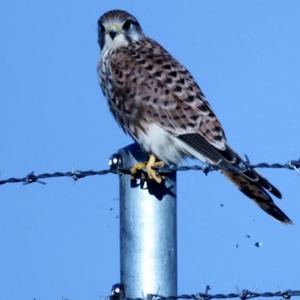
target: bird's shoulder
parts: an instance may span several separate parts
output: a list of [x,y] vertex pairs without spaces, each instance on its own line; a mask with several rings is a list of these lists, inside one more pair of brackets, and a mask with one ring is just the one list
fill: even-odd
[[[158,94],[161,98],[163,102],[164,100],[162,96],[165,95],[169,98],[181,102],[186,102],[190,107],[195,104],[195,108],[200,105],[203,110],[211,109],[202,91],[189,71],[164,48],[157,42],[149,38],[145,38],[137,42],[129,44],[127,47],[121,47],[113,51],[110,60],[111,70],[115,79],[127,85],[133,86],[137,89],[142,88],[144,93],[147,93],[147,87],[152,94]],[[134,86],[135,82],[139,84]]]

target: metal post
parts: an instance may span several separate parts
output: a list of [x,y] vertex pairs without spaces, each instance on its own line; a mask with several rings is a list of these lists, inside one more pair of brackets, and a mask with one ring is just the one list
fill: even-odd
[[[164,184],[157,184],[152,181],[146,182],[146,187],[141,186],[138,179],[132,179],[130,175],[120,175],[120,243],[121,283],[124,287],[125,297],[130,298],[142,298],[149,294],[158,294],[165,297],[177,295],[177,262],[176,207],[176,172],[168,175]],[[137,162],[143,162],[147,160],[147,155],[135,144],[134,144],[120,150],[118,154],[121,162],[121,167],[127,169],[133,166]]]

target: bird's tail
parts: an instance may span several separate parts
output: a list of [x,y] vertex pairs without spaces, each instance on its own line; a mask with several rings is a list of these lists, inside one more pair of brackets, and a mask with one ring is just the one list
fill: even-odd
[[230,179],[240,190],[242,192],[250,198],[262,209],[267,213],[272,216],[276,219],[284,223],[288,224],[292,224],[292,222],[288,216],[279,208],[275,204],[268,192],[272,193],[272,194],[278,198],[281,198],[281,194],[279,190],[275,187],[266,179],[254,170],[252,169],[248,169],[245,171],[230,169],[223,170],[224,175]]

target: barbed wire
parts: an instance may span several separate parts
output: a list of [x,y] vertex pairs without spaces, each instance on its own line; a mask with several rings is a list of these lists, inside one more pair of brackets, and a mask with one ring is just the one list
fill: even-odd
[[[37,175],[31,172],[23,177],[13,177],[6,179],[0,180],[0,185],[11,183],[22,183],[25,185],[33,183],[47,184],[43,179],[56,178],[69,177],[76,181],[83,178],[93,176],[99,175],[116,174],[131,174],[130,169],[125,169],[120,167],[121,163],[118,157],[114,157],[109,161],[110,168],[96,171],[94,170],[80,170],[61,172],[59,171],[50,173],[48,172],[42,173]],[[291,160],[284,164],[278,163],[265,163],[251,164],[247,156],[246,161],[241,163],[238,167],[241,171],[258,168],[263,168],[284,169],[293,170],[300,175],[300,159],[296,160]],[[184,166],[173,166],[161,168],[157,169],[159,174],[167,174],[176,171],[201,171],[207,174],[210,172],[218,170],[218,165],[205,164],[201,166],[200,165]]]
[[288,290],[273,292],[257,292],[251,291],[244,289],[240,292],[223,294],[224,293],[212,294],[207,293],[211,289],[208,285],[204,293],[189,294],[184,294],[177,296],[165,297],[160,295],[154,294],[147,294],[145,298],[127,298],[124,292],[124,287],[120,284],[115,284],[111,290],[111,294],[108,298],[111,300],[176,300],[180,299],[191,300],[200,300],[223,299],[229,299],[238,298],[242,300],[257,298],[263,298],[280,297],[284,299],[290,299],[293,297],[300,297],[300,290]]
[[300,296],[300,290],[292,290],[272,292],[264,292],[260,293],[256,292],[252,292],[247,290],[241,290],[243,291],[239,293],[219,294],[212,294],[200,293],[188,295],[187,294],[176,296],[178,297],[163,297],[156,295],[149,295],[150,299],[161,300],[166,300],[189,299],[201,300],[220,299],[227,299],[238,298],[243,300],[262,297],[263,298],[277,297],[281,297],[284,299],[289,299],[293,297]]

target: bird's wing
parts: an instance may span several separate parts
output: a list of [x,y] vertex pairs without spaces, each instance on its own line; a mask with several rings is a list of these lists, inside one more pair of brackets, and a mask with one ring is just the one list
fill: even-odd
[[149,123],[154,123],[162,128],[214,163],[219,165],[225,175],[238,186],[241,191],[256,202],[263,210],[282,222],[291,223],[290,219],[276,206],[267,191],[281,199],[281,192],[262,176],[252,169],[239,167],[243,161],[239,155],[228,146],[224,132],[220,123],[215,115],[201,90],[189,72],[164,49],[154,41],[148,39],[135,47],[119,48],[115,59],[111,62],[113,75],[116,83],[116,96],[130,105],[127,110],[138,120],[143,120]]
[[[158,44],[150,39],[146,41],[136,49],[132,46],[129,50],[125,48],[119,48],[117,54],[111,63],[116,85],[116,95],[130,99],[131,109],[136,106],[141,110],[140,114],[145,121],[155,123],[193,148],[208,157],[211,161],[216,163],[221,159],[225,159],[231,162],[235,162],[235,158],[229,150],[228,152],[225,135],[221,125],[210,106],[201,90],[187,69],[185,68],[177,61],[163,48]],[[132,76],[133,72],[137,76]]]
[[[123,111],[138,120],[156,124],[207,158],[213,163],[218,163],[220,167],[239,170],[239,165],[243,161],[237,153],[233,151],[227,143],[225,135],[221,125],[200,88],[187,69],[176,60],[163,48],[153,40],[147,39],[141,43],[137,43],[130,46],[117,49],[114,58],[111,62],[111,69],[115,84],[115,97],[120,99],[114,101],[123,104]],[[256,172],[245,170],[243,175],[254,181],[261,180]]]

